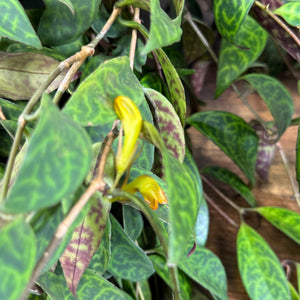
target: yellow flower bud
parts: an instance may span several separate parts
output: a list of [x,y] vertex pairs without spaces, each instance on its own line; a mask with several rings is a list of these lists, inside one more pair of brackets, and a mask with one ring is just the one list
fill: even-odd
[[142,117],[140,111],[131,99],[127,97],[123,96],[119,96],[115,98],[114,104],[114,108],[116,113],[121,121],[124,132],[124,142],[122,147],[119,147],[116,159],[117,178],[121,177],[130,164],[135,152],[136,148],[136,143],[142,127]]
[[134,180],[130,183],[123,187],[121,188],[125,191],[126,191],[130,193],[140,192],[144,198],[145,201],[150,207],[151,208],[155,210],[158,208],[158,203],[162,204],[166,204],[167,200],[165,195],[163,191],[155,180],[155,179],[148,175],[141,175]]

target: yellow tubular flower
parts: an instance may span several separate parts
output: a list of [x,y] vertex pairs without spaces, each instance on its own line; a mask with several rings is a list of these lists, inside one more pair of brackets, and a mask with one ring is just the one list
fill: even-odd
[[130,183],[123,187],[121,188],[125,191],[126,191],[130,193],[140,192],[144,198],[145,201],[150,207],[151,208],[155,210],[158,208],[158,203],[162,204],[166,204],[167,200],[165,195],[163,191],[155,180],[155,179],[148,175],[141,175],[134,180]]
[[136,148],[136,143],[142,127],[142,117],[140,111],[131,99],[127,97],[123,96],[119,96],[115,98],[114,104],[114,108],[116,113],[121,121],[124,132],[124,140],[123,147],[118,149],[118,151],[116,159],[117,177],[121,177],[130,164],[135,152]]

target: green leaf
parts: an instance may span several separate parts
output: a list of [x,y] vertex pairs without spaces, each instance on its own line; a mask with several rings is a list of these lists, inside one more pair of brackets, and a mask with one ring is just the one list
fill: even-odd
[[72,0],[57,0],[62,3],[69,8],[69,10],[72,12],[73,16],[75,14],[75,10],[71,1]]
[[290,282],[288,282],[289,286],[289,288],[291,296],[291,300],[300,300],[300,297],[298,293],[294,287]]
[[257,232],[243,222],[239,230],[237,238],[237,246],[238,266],[243,283],[251,300],[272,299],[276,300],[279,299],[291,299],[287,280],[280,263],[275,254],[266,242]]
[[20,2],[16,0],[12,0],[8,1],[0,0],[0,36],[8,38],[37,48],[41,48],[41,43],[32,26]]
[[[167,266],[166,260],[161,256],[159,255],[151,255],[150,258],[156,271],[161,278],[166,282],[169,287],[173,287],[172,286],[170,275],[170,272]],[[191,298],[191,293],[192,289],[189,281],[186,275],[180,270],[179,269],[178,276],[179,281],[181,296],[182,294],[182,299],[186,300]]]
[[161,8],[159,0],[150,0],[150,7],[151,11],[150,18],[151,22],[150,27],[150,31],[149,38],[144,49],[143,49],[142,53],[147,54],[155,49],[160,48],[171,45],[174,43],[179,41],[181,37],[182,31],[179,24],[177,19],[171,20],[164,10]]
[[250,189],[237,175],[225,168],[210,166],[212,167],[207,167],[201,170],[201,173],[203,173],[211,175],[222,181],[230,186],[242,196],[249,204],[252,207],[256,206],[256,204],[254,196]]
[[160,135],[166,147],[174,157],[176,157],[182,163],[185,155],[185,141],[183,129],[180,120],[173,107],[171,103],[161,94],[155,90],[147,88],[145,88],[144,91],[146,95],[153,107],[155,112],[156,122],[157,120],[158,130],[160,131]]
[[150,260],[145,254],[142,249],[137,246],[129,237],[124,231],[120,225],[115,218],[111,215],[112,232],[111,239],[111,257],[108,269],[110,273],[119,278],[126,279],[133,281],[139,281],[144,280],[151,276],[154,271],[152,264]]
[[297,277],[297,281],[298,291],[300,288],[300,263],[296,263],[296,269]]
[[98,198],[97,196],[90,199],[91,207],[89,212],[82,223],[75,229],[71,240],[63,254],[60,258],[60,262],[63,269],[66,281],[71,292],[76,297],[76,290],[83,273],[88,266],[93,256],[99,247],[103,236],[111,204],[106,198]]
[[43,289],[50,298],[52,300],[58,300],[65,299],[65,295],[64,286],[62,281],[57,275],[50,271],[44,273],[38,278],[37,282],[39,286]]
[[123,222],[124,230],[127,234],[133,241],[137,240],[141,233],[143,229],[144,224],[141,212],[131,206],[123,205]]
[[170,94],[170,99],[169,99],[173,106],[180,119],[181,123],[184,124],[186,116],[186,108],[185,93],[184,88],[177,72],[165,52],[161,49],[157,49],[155,52],[163,70],[167,83]]
[[246,80],[259,94],[268,107],[274,119],[277,128],[278,140],[290,124],[294,110],[294,106],[292,97],[288,90],[277,80],[269,76],[261,74],[249,74],[240,78]]
[[196,223],[195,228],[195,239],[197,246],[199,246],[204,247],[206,243],[208,237],[209,229],[209,211],[208,206],[204,198],[203,198],[199,209]]
[[98,8],[101,1],[99,0],[90,0],[84,1],[76,0],[72,0],[75,13],[74,15],[66,5],[55,0],[44,0],[46,8],[40,19],[38,30],[38,34],[41,39],[42,43],[46,45],[57,46],[70,43],[86,32],[93,22]]
[[34,234],[30,226],[25,222],[24,218],[20,216],[10,223],[4,226],[0,232],[0,261],[2,276],[0,283],[0,298],[13,300],[19,298],[23,292],[30,278],[35,265],[36,247],[36,243]]
[[298,188],[300,192],[300,127],[298,126],[297,140],[296,145],[296,162],[295,166],[296,172],[296,179],[298,183],[299,187]]
[[230,85],[240,75],[247,70],[250,65],[259,57],[263,50],[267,40],[267,34],[254,20],[249,17],[247,17],[241,27],[236,39],[237,44],[243,45],[244,49],[238,47],[223,39],[221,45],[217,75],[217,82],[216,97],[219,97]]
[[87,269],[81,278],[78,286],[77,293],[77,299],[69,292],[67,286],[65,289],[65,296],[64,300],[92,300],[90,299],[97,300],[133,300],[130,296],[126,294],[104,278],[95,274],[92,270]]
[[295,27],[300,25],[300,3],[298,2],[295,2],[291,3],[287,3],[281,6],[273,12],[273,13],[278,15],[285,19],[286,22],[292,26],[294,26]]
[[102,63],[89,77],[87,77],[80,85],[66,105],[63,111],[70,116],[77,122],[85,126],[96,125],[104,125],[110,123],[118,118],[113,108],[114,100],[117,96],[124,96],[129,97],[138,107],[144,100],[143,90],[138,80],[135,76],[130,68],[128,57],[118,57]]
[[186,121],[207,137],[221,149],[227,155],[233,160],[244,173],[253,185],[255,181],[254,175],[257,153],[258,139],[253,128],[242,119],[237,116],[227,112],[217,111],[209,111],[197,113],[188,118]]
[[[53,70],[58,66],[59,62],[51,57],[38,53],[10,53],[0,52],[0,96],[15,100],[23,100],[30,99],[34,93],[46,79]],[[57,88],[59,82],[63,79],[63,75],[61,75],[48,87],[47,91],[50,92]]]
[[13,213],[26,212],[53,205],[59,202],[63,197],[68,195],[75,191],[82,182],[89,169],[92,157],[91,143],[85,131],[77,124],[64,114],[45,96],[42,102],[42,108],[39,122],[30,140],[19,174],[9,192],[5,204],[5,211]]
[[167,182],[168,188],[169,222],[170,232],[169,244],[168,264],[178,264],[184,254],[187,244],[194,230],[198,212],[198,202],[197,185],[186,166],[180,162],[166,151],[163,154],[164,178]]
[[0,106],[3,113],[6,118],[6,119],[11,120],[17,121],[22,112],[24,108],[22,105],[19,105],[13,102],[0,98]]
[[254,1],[255,0],[238,0],[234,1],[228,0],[214,0],[214,10],[215,20],[219,33],[226,39],[230,42],[234,43],[235,41],[239,46],[240,41],[236,41],[236,36],[243,22],[246,22],[246,17]]
[[271,207],[265,206],[267,207],[262,207],[256,208],[256,211],[260,214],[265,218],[277,228],[292,239],[297,243],[300,244],[300,214],[297,213],[293,211],[287,209],[276,207]]
[[221,262],[218,257],[213,254],[210,250],[203,248],[197,247],[193,253],[190,257],[184,257],[180,263],[179,262],[179,267],[189,276],[198,283],[208,290],[215,296],[223,300],[228,299],[227,292],[227,283],[225,271],[223,266]]
[[121,7],[131,5],[135,7],[138,7],[143,9],[147,11],[150,11],[150,0],[121,0],[116,2],[116,7]]

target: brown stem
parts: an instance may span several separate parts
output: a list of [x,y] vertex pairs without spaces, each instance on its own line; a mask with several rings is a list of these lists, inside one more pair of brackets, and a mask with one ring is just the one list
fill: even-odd
[[[134,61],[136,48],[137,40],[137,31],[138,30],[134,29],[132,31],[132,36],[131,40],[129,56],[130,62],[130,66],[133,71],[134,65]],[[134,10],[134,16],[133,20],[138,23],[140,24],[141,22],[139,17],[140,15],[140,9],[136,7]]]

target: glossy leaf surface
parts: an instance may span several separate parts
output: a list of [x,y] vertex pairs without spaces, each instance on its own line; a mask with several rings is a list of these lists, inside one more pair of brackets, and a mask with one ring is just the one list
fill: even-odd
[[46,97],[44,97],[40,119],[29,143],[25,157],[18,176],[14,184],[9,191],[5,205],[5,211],[14,213],[30,211],[56,204],[65,196],[75,191],[82,182],[89,169],[92,157],[91,143],[85,131],[77,124],[64,114]]
[[[235,1],[227,0],[215,0],[214,3],[214,12],[216,24],[219,32],[222,36],[230,42],[234,43],[236,36],[250,9],[254,1],[255,0],[239,0]],[[240,44],[237,42],[238,46]]]
[[240,78],[243,79],[250,83],[250,84],[259,94],[268,107],[275,121],[277,129],[279,139],[286,129],[290,124],[294,111],[294,107],[293,100],[289,92],[278,80],[274,79],[269,76],[260,74],[249,74]]
[[300,214],[290,210],[284,208],[274,207],[260,207],[255,210],[265,218],[277,228],[292,239],[297,243],[300,244]]
[[207,167],[201,170],[201,173],[207,174],[211,175],[229,185],[239,193],[249,204],[249,205],[253,207],[256,206],[255,199],[253,194],[248,186],[235,174],[227,169],[219,167],[215,167],[211,166],[212,167]]
[[41,48],[41,43],[32,26],[20,2],[16,0],[4,1],[6,0],[0,0],[0,9],[1,13],[0,22],[0,36],[9,38],[9,39],[17,41],[37,48]]
[[183,129],[180,120],[173,107],[171,103],[161,94],[155,90],[147,88],[148,89],[144,89],[146,95],[154,108],[157,123],[161,138],[162,138],[166,147],[174,157],[176,157],[182,163],[184,158],[185,152],[185,141]]
[[291,299],[290,296],[287,279],[286,278],[281,265],[275,254],[266,242],[254,229],[243,223],[239,230],[237,238],[237,248],[238,264],[241,277],[248,294],[252,300],[269,299]]
[[146,279],[152,275],[154,271],[152,264],[150,260],[145,254],[129,237],[124,231],[121,226],[111,214],[112,233],[111,238],[111,247],[112,251],[108,269],[110,273],[120,278],[127,279],[133,281],[140,281]]
[[31,276],[31,274],[35,265],[36,247],[36,243],[34,234],[30,226],[25,221],[23,217],[18,217],[12,222],[1,228],[0,235],[0,259],[1,271],[3,275],[0,284],[0,298],[3,299],[17,300],[23,292]]
[[38,33],[43,44],[56,46],[69,43],[75,40],[87,30],[94,21],[95,15],[100,3],[100,0],[88,0],[83,2],[79,0],[72,0],[72,2],[75,13],[74,15],[66,5],[57,1],[49,0],[44,1],[46,8],[39,22]]
[[204,287],[208,290],[215,296],[221,299],[228,299],[227,292],[227,281],[225,271],[223,266],[221,262],[218,257],[213,254],[210,250],[203,248],[197,247],[193,253],[190,257],[184,257],[180,263],[179,262],[179,267],[189,276],[198,283]]
[[186,121],[207,137],[221,149],[227,155],[234,161],[252,183],[256,182],[254,175],[256,161],[258,140],[254,130],[242,119],[237,116],[227,112],[217,111],[209,111],[197,113],[188,118]]
[[169,252],[168,263],[173,264],[178,264],[182,258],[188,242],[194,230],[198,212],[198,197],[196,184],[189,171],[185,165],[181,163],[174,157],[165,151],[163,155],[164,174],[164,178],[167,183],[168,187],[169,222],[170,233],[169,242]]
[[298,2],[290,2],[283,5],[277,9],[272,13],[274,13],[284,18],[287,23],[295,27],[300,25],[300,16],[299,18],[300,12],[300,3]]
[[115,120],[117,116],[113,108],[114,100],[117,96],[125,96],[129,98],[138,106],[144,101],[144,96],[142,87],[130,68],[128,57],[118,57],[102,63],[87,79],[82,82],[65,107],[64,112],[71,116],[75,121],[85,126],[104,125],[110,123]]
[[201,246],[204,247],[206,243],[208,237],[209,231],[209,221],[210,223],[209,216],[209,211],[208,206],[204,198],[203,198],[199,209],[196,223],[195,228],[195,241],[197,245],[197,246]]
[[89,264],[93,256],[97,250],[101,242],[104,232],[111,204],[111,203],[104,198],[98,198],[97,196],[90,199],[91,207],[89,212],[82,223],[75,229],[71,240],[69,244],[60,259],[60,262],[69,288],[73,295],[76,295],[76,290],[82,275]]
[[243,23],[236,38],[237,45],[241,45],[245,48],[240,48],[223,39],[221,43],[217,76],[217,84],[216,97],[219,97],[230,85],[240,75],[257,59],[263,50],[267,40],[267,34],[254,20],[249,17],[248,16]]

